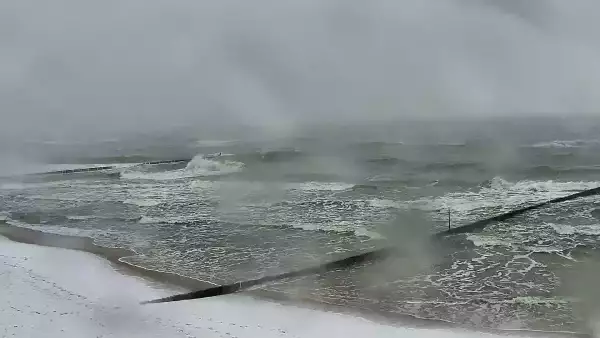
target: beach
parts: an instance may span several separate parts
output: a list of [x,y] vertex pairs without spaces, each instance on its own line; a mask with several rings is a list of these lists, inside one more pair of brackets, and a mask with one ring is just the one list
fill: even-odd
[[0,2],[0,237],[0,337],[419,337],[475,337],[504,335],[593,337],[600,317],[600,53],[598,1],[449,0],[317,1],[201,1],[121,0],[92,2],[31,0]]
[[442,330],[405,328],[373,322],[359,317],[282,304],[240,295],[232,295],[197,301],[143,306],[139,305],[140,301],[167,295],[177,290],[160,283],[154,283],[144,278],[119,273],[109,261],[86,252],[20,243],[0,237],[0,277],[3,287],[0,297],[0,331],[3,337],[208,337],[369,337],[435,337],[454,338],[497,337],[496,335],[455,330]]

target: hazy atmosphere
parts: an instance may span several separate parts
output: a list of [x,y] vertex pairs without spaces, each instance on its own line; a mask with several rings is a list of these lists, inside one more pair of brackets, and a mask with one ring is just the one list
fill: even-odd
[[265,126],[285,132],[299,123],[365,121],[408,117],[433,118],[464,115],[469,116],[596,113],[600,105],[600,40],[597,35],[600,28],[595,15],[600,8],[596,1],[484,1],[384,0],[373,2],[339,0],[275,1],[200,1],[114,0],[95,2],[58,0],[52,2],[25,0],[0,2],[0,96],[3,134],[23,138],[60,138],[70,134],[103,135],[133,131],[162,129],[183,124],[248,124]]
[[[43,312],[44,327],[73,329],[56,337],[80,337],[74,329],[127,338],[149,320],[167,331],[183,325],[197,325],[186,337],[315,337],[314,331],[326,337],[331,319],[317,310],[324,304],[352,316],[379,315],[385,324],[460,327],[475,330],[511,330],[592,333],[599,312],[596,267],[600,261],[600,199],[596,196],[600,171],[600,2],[592,0],[374,0],[219,0],[129,0],[83,1],[0,0],[0,289],[0,324],[11,323],[6,335],[37,336],[46,329],[29,325],[28,311]],[[175,312],[154,312],[136,303],[146,296],[173,294],[191,280],[205,287],[233,283],[308,267],[381,247],[397,249],[387,260],[260,285],[243,296],[219,297],[207,304],[197,322],[192,308],[169,304]],[[493,221],[477,231],[444,235],[433,242],[430,235],[552,199],[555,203]],[[97,257],[38,247],[13,241],[84,249],[144,276],[144,280],[126,282],[128,275]],[[309,312],[302,326],[283,330],[289,313],[268,302],[283,299]],[[267,314],[278,312],[278,322],[226,315],[257,303]],[[78,275],[70,261],[91,266],[86,272],[95,284]],[[46,257],[66,257],[56,267],[42,259]],[[104,285],[104,281],[128,296],[124,299]],[[240,330],[245,319],[255,332]],[[377,327],[366,323],[365,336]],[[27,303],[25,295],[34,295],[37,302]],[[577,199],[559,199],[583,192]],[[114,300],[132,303],[115,307]],[[24,282],[10,282],[9,274]]]

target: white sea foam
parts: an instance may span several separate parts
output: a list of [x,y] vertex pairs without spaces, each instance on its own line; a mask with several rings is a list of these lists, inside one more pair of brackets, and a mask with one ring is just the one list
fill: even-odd
[[371,207],[384,209],[397,208],[401,208],[403,207],[401,203],[394,201],[386,199],[379,199],[375,198],[368,201],[368,202]]
[[451,209],[453,219],[464,220],[472,216],[472,212],[487,208],[501,208],[507,210],[523,206],[528,203],[536,203],[571,194],[580,191],[597,187],[600,183],[587,181],[575,182],[539,181],[533,181],[527,180],[515,182],[509,182],[497,176],[486,186],[481,188],[477,191],[465,191],[451,192],[439,197],[428,197],[408,202],[409,206],[437,213]]
[[379,239],[383,237],[381,235],[371,230],[366,229],[362,224],[357,224],[357,222],[345,221],[339,221],[326,224],[302,223],[297,223],[293,224],[293,228],[300,229],[310,231],[322,231],[326,232],[349,233],[374,239]]
[[146,224],[165,223],[169,223],[169,220],[165,218],[159,217],[143,216],[142,215],[138,221],[138,223],[142,224]]
[[162,201],[154,199],[147,198],[143,198],[141,199],[127,199],[123,201],[123,203],[128,204],[135,205],[141,207],[150,207],[158,205],[162,203]]
[[581,139],[576,140],[556,140],[548,142],[542,142],[532,145],[532,147],[543,148],[575,148],[595,146],[600,146],[600,140],[596,139],[587,140]]
[[67,216],[67,219],[74,220],[87,220],[95,218],[95,216],[89,215],[71,215]]
[[492,236],[470,234],[466,238],[471,241],[475,246],[481,247],[498,246],[502,246],[509,247],[514,246],[509,242],[507,242],[499,239]]
[[286,188],[291,190],[312,191],[342,191],[350,189],[355,185],[346,183],[339,182],[305,182],[301,183],[290,183],[286,184]]
[[593,236],[600,236],[600,224],[582,225],[574,226],[565,224],[549,223],[547,224],[554,229],[558,234],[565,235],[571,235],[575,234]]

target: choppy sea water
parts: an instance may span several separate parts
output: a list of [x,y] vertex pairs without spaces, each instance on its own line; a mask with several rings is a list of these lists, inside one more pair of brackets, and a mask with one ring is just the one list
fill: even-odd
[[[425,235],[446,229],[449,209],[452,224],[459,225],[508,210],[600,185],[600,141],[593,138],[543,140],[517,143],[461,141],[453,142],[407,142],[403,140],[339,140],[328,143],[312,135],[283,142],[230,139],[199,139],[182,141],[172,153],[151,145],[131,153],[68,158],[32,170],[36,172],[108,164],[115,168],[94,172],[59,175],[7,176],[0,181],[0,212],[8,223],[49,232],[90,236],[102,245],[130,247],[140,254],[126,260],[151,269],[169,271],[217,283],[232,282],[299,268],[390,243],[406,249],[407,255],[370,266],[268,285],[265,290],[289,293],[355,309],[449,321],[466,325],[513,329],[580,331],[585,327],[585,310],[580,298],[588,296],[579,276],[596,260],[600,230],[600,202],[596,196],[563,203],[491,225],[481,233],[454,236],[443,251],[420,244]],[[139,163],[188,156],[189,162],[145,166]],[[219,157],[205,157],[220,152]]]

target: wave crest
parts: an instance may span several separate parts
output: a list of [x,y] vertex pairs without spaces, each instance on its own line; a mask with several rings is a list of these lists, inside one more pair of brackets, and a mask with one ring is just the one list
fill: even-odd
[[136,180],[173,180],[197,177],[226,175],[236,173],[242,171],[245,165],[241,162],[225,160],[208,159],[202,154],[195,156],[186,166],[185,168],[167,171],[155,172],[145,172],[138,169],[127,170],[121,173],[121,177],[125,179]]

